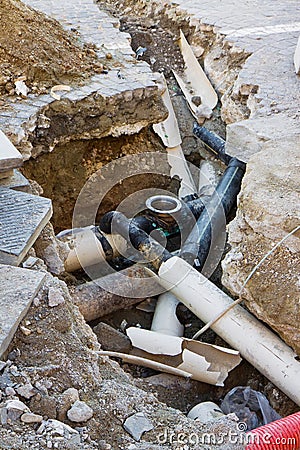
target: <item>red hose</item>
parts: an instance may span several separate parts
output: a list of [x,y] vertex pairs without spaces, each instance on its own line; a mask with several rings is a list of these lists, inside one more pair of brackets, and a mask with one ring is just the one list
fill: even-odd
[[300,412],[297,413],[276,421],[270,423],[253,430],[247,434],[247,443],[246,450],[300,450]]

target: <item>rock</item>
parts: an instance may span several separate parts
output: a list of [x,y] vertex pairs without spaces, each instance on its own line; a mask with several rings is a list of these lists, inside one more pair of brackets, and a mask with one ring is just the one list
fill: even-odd
[[58,420],[62,421],[66,419],[66,414],[67,412],[76,401],[79,400],[79,394],[76,388],[69,388],[63,392],[59,401],[58,412]]
[[35,395],[36,394],[36,390],[35,389],[30,382],[26,384],[21,386],[17,388],[16,389],[17,393],[21,396],[27,399],[29,399]]
[[85,422],[92,418],[93,416],[93,410],[84,402],[79,400],[78,399],[68,411],[67,414],[68,419],[73,422]]
[[40,235],[35,244],[34,248],[38,257],[42,258],[50,272],[56,275],[58,275],[64,272],[64,261],[66,258],[69,251],[68,245],[56,239],[52,225],[48,223]]
[[[245,280],[254,267],[272,247],[300,223],[300,205],[299,183],[300,163],[299,159],[300,145],[300,140],[293,137],[265,143],[262,150],[250,159],[243,182],[236,219],[229,224],[229,241],[232,248],[223,261],[223,283],[233,294],[238,294]],[[299,273],[296,269],[299,264],[300,256],[300,241],[298,232],[280,245],[277,250],[270,255],[253,276],[245,288],[243,297],[248,308],[260,319],[269,325],[300,355],[300,322],[294,318],[299,317],[299,298],[300,290]]]
[[48,304],[50,307],[54,307],[59,305],[61,304],[65,301],[63,296],[59,289],[58,289],[54,287],[50,287],[48,293]]
[[130,340],[127,336],[110,326],[102,322],[101,321],[98,325],[93,328],[93,332],[94,331],[103,350],[108,350],[112,351],[128,353],[131,348],[131,344]]
[[21,415],[25,412],[29,412],[30,411],[28,407],[22,402],[18,400],[8,400],[5,405],[5,407],[7,411],[7,418],[12,421],[19,419]]
[[65,437],[66,439],[70,439],[71,437],[75,435],[79,435],[79,432],[68,425],[54,419],[50,419],[42,423],[37,432],[42,434],[45,429],[50,429],[50,432],[52,436],[58,435],[59,436]]
[[5,394],[7,397],[11,397],[15,395],[16,393],[15,389],[11,387],[7,387],[5,390]]
[[21,421],[28,424],[34,423],[38,423],[42,422],[43,418],[41,415],[39,415],[32,413],[24,413],[21,417]]
[[141,437],[144,432],[151,431],[154,427],[152,423],[151,423],[149,419],[147,419],[143,413],[139,412],[131,416],[126,419],[123,425],[124,429],[137,441],[139,441]]

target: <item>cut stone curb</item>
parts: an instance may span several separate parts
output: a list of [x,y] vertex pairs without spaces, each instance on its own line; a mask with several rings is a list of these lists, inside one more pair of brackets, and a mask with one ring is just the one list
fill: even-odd
[[37,238],[44,227],[50,219],[52,214],[52,203],[50,199],[45,198],[4,188],[0,188],[0,264],[4,264],[19,265]]
[[0,264],[0,283],[1,287],[0,296],[0,358],[2,358],[10,343],[19,324],[26,314],[32,301],[36,295],[40,288],[46,274],[40,272],[3,265]]
[[12,189],[29,193],[31,192],[31,187],[29,182],[27,178],[18,170],[14,169],[11,173],[10,176],[2,179],[0,177],[0,187],[3,187]]
[[23,162],[23,158],[19,151],[18,151],[2,131],[0,129],[0,170],[1,172],[10,170],[21,166]]

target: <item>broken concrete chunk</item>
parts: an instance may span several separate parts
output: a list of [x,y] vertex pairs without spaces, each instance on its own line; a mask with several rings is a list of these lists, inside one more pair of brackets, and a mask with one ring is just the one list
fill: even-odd
[[26,412],[30,412],[29,408],[22,402],[18,400],[8,400],[5,405],[5,407],[7,411],[7,418],[12,421],[18,420],[23,413]]
[[50,287],[48,293],[48,304],[50,307],[54,307],[59,305],[61,304],[65,301],[63,296],[59,289],[58,289],[54,287]]
[[24,423],[29,424],[34,423],[38,423],[42,422],[43,418],[42,416],[37,414],[31,413],[24,413],[21,417],[21,421]]
[[129,352],[131,348],[131,344],[130,340],[127,336],[110,326],[102,322],[101,321],[98,325],[93,328],[93,330],[95,333],[101,346],[105,350],[110,350],[118,352],[125,352],[125,353]]
[[27,383],[27,384],[21,386],[17,388],[16,389],[17,393],[22,397],[29,399],[35,395],[37,394],[36,390],[32,385],[31,383]]
[[124,429],[137,441],[139,441],[141,437],[144,432],[151,431],[154,427],[150,420],[141,412],[140,412],[131,416],[126,419],[123,425]]
[[93,416],[93,411],[85,402],[78,400],[73,404],[73,405],[69,411],[67,412],[67,416],[70,421],[75,422],[85,422],[92,418]]
[[0,283],[1,287],[0,294],[0,357],[3,355],[11,341],[19,324],[26,314],[33,299],[36,295],[46,274],[42,273],[10,266],[0,265]]
[[52,224],[48,223],[42,231],[39,236],[34,245],[36,255],[44,261],[49,271],[54,274],[58,275],[64,272],[64,262],[67,257],[70,250],[68,244],[56,238]]
[[49,419],[41,424],[41,425],[37,431],[39,434],[43,433],[45,429],[50,429],[50,433],[54,436],[56,435],[64,437],[68,439],[75,435],[79,435],[79,432],[68,425],[55,419]]
[[13,169],[21,166],[23,162],[23,158],[21,154],[14,146],[2,131],[0,129],[0,170],[1,172]]

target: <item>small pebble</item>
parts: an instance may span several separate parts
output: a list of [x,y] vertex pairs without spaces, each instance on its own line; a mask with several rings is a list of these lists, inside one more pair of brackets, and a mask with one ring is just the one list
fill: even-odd
[[21,417],[21,421],[24,423],[28,424],[35,423],[41,423],[43,419],[44,418],[40,415],[32,413],[24,413]]

